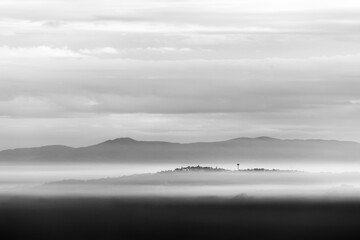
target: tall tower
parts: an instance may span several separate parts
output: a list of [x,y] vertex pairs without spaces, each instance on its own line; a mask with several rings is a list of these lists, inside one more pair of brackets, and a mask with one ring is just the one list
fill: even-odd
[[239,166],[240,164],[238,162],[237,167],[238,172],[239,170]]

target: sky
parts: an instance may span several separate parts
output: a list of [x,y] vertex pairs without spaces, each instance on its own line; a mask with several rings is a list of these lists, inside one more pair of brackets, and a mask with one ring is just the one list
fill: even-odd
[[0,0],[0,149],[57,144],[73,146],[84,146],[119,137],[129,137],[145,140],[161,140],[177,142],[211,141],[242,137],[268,136],[282,138],[315,138],[360,141],[360,67],[360,1],[354,0],[123,0]]

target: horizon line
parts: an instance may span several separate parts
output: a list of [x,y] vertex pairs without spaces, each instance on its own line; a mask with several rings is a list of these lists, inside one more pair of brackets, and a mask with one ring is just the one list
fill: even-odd
[[60,144],[54,144],[44,145],[29,147],[21,147],[11,148],[0,150],[0,152],[9,150],[26,149],[36,148],[49,147],[66,147],[75,149],[94,146],[102,144],[109,143],[119,140],[131,141],[136,142],[150,142],[148,143],[154,142],[161,143],[180,144],[184,145],[188,144],[205,143],[216,143],[232,141],[239,140],[267,140],[290,141],[325,141],[334,142],[351,143],[360,144],[360,142],[347,140],[326,139],[310,138],[303,138],[305,139],[297,138],[278,138],[266,136],[260,136],[256,137],[240,137],[223,140],[205,141],[187,142],[185,143],[169,141],[155,140],[142,140],[136,139],[132,137],[121,137],[107,140],[100,142],[95,143],[90,145],[86,145],[78,147],[74,147],[66,145]]

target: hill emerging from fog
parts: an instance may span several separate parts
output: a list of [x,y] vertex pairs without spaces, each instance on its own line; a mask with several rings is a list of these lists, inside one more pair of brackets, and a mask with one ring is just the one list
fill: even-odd
[[346,163],[356,163],[360,158],[360,144],[355,142],[350,142],[330,140],[284,140],[267,137],[259,137],[257,138],[238,138],[225,141],[189,143],[185,144],[157,141],[139,141],[129,138],[120,138],[103,142],[95,145],[85,147],[75,148],[59,145],[38,147],[34,148],[22,148],[10,150],[5,150],[0,152],[0,162],[23,163],[30,163],[34,162],[47,163],[144,163],[148,164],[155,163],[196,164],[238,163],[274,163],[288,162],[321,163],[331,162]]
[[250,169],[244,169],[235,171],[216,167],[203,167],[199,165],[197,166],[192,166],[177,168],[173,170],[170,170],[153,173],[136,174],[132,175],[108,178],[95,179],[85,180],[71,179],[47,183],[46,185],[61,185],[65,186],[78,185],[116,185],[120,186],[125,185],[133,186],[138,185],[153,185],[151,186],[172,185],[234,185],[252,184],[281,182],[286,178],[288,183],[294,180],[298,180],[300,176],[309,176],[307,173],[303,172],[288,170],[258,168]]
[[66,195],[117,196],[123,196],[127,197],[136,196],[148,196],[152,197],[167,196],[180,196],[207,197],[211,196],[220,197],[229,197],[239,199],[247,199],[255,197],[271,197],[324,198],[332,197],[349,199],[360,197],[360,191],[359,187],[360,179],[360,173],[313,173],[298,171],[259,168],[253,169],[230,170],[218,168],[195,166],[191,166],[153,173],[147,173],[87,180],[71,179],[46,183],[38,188],[41,193]]

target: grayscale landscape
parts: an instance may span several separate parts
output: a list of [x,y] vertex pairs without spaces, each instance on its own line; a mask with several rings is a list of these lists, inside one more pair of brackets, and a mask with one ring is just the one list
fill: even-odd
[[167,239],[191,240],[210,239],[327,239],[360,239],[360,1],[354,0],[48,0],[0,0],[0,239],[122,240]]

